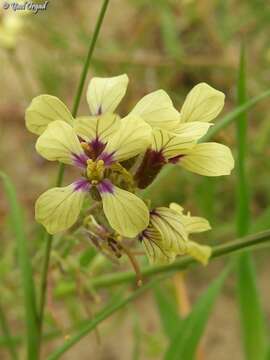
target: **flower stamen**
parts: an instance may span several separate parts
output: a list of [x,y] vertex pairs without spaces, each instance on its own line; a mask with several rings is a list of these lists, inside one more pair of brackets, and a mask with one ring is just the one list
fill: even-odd
[[102,160],[93,161],[92,159],[88,159],[87,162],[87,166],[86,173],[87,177],[91,182],[93,185],[97,185],[104,177],[105,166],[104,165],[104,161]]

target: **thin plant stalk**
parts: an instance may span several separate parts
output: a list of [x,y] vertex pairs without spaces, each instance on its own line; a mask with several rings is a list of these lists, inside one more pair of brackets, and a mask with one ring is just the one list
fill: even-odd
[[170,274],[164,274],[159,276],[143,286],[137,289],[128,296],[123,298],[122,297],[116,302],[111,306],[106,307],[80,329],[77,334],[73,336],[69,339],[63,345],[50,355],[48,356],[47,360],[54,360],[58,359],[68,350],[72,347],[86,335],[90,332],[95,329],[97,325],[110,316],[115,312],[119,310],[137,298],[142,294],[170,276]]
[[[237,207],[236,216],[236,220],[237,236],[243,236],[247,235],[250,226],[249,195],[246,171],[247,143],[247,112],[244,112],[238,116],[236,123],[237,133],[237,164],[236,168],[237,172],[237,195],[236,203]],[[239,72],[238,76],[237,93],[237,101],[239,106],[241,106],[247,101],[246,88],[246,84],[245,53],[244,46],[242,46],[240,57]]]
[[[260,295],[257,287],[256,270],[251,253],[247,251],[238,256],[236,263],[237,267],[237,285],[240,318],[244,348],[247,360],[261,360],[265,358],[266,342],[266,337],[264,317],[260,299]],[[247,111],[239,115],[236,123],[237,129],[237,147],[238,151],[237,162],[237,185],[236,202],[237,206],[236,213],[236,228],[238,236],[244,236],[248,234],[250,226],[250,209],[249,189],[246,170],[247,150]],[[247,101],[246,88],[246,75],[245,52],[244,44],[242,44],[240,56],[237,86],[237,102],[240,107]]]
[[[244,237],[239,239],[235,239],[226,243],[212,247],[212,254],[209,260],[211,261],[216,258],[223,256],[228,256],[228,255],[238,251],[245,251],[249,249],[261,248],[258,246],[270,241],[270,228],[269,230]],[[127,272],[122,272],[99,276],[92,279],[89,283],[89,288],[106,288],[120,284],[133,283],[136,279],[136,274],[132,271],[125,271]],[[166,265],[149,266],[141,269],[141,272],[144,283],[148,277],[162,273],[179,271],[185,269],[191,265],[198,264],[198,262],[189,256],[186,256],[181,258],[173,263]],[[70,288],[65,291],[65,295],[75,292],[75,287],[70,286]],[[57,296],[61,296],[56,287],[55,294]]]
[[13,338],[11,335],[5,313],[1,306],[0,307],[0,323],[5,340],[10,354],[10,358],[13,360],[17,360],[18,358],[16,350],[16,346],[15,346]]
[[33,275],[31,260],[27,245],[29,243],[25,232],[23,219],[24,219],[23,211],[18,201],[15,187],[8,176],[4,173],[0,171],[0,179],[2,179],[7,199],[10,209],[10,217],[13,231],[15,236],[19,270],[21,274],[21,281],[24,301],[25,323],[25,334],[27,346],[27,360],[37,360],[39,355],[38,315],[36,297],[36,293]]
[[[82,71],[79,83],[75,97],[72,110],[72,114],[74,118],[78,115],[77,114],[81,98],[89,67],[101,27],[104,17],[110,0],[103,0],[102,6],[96,23],[93,35],[91,39],[87,55]],[[46,233],[45,238],[45,255],[43,269],[41,279],[40,307],[39,308],[39,318],[40,336],[42,332],[42,328],[44,311],[46,297],[47,281],[47,277],[49,266],[50,256],[53,238],[51,234]],[[61,186],[63,179],[65,169],[63,164],[59,164],[59,168],[56,182],[56,186]]]

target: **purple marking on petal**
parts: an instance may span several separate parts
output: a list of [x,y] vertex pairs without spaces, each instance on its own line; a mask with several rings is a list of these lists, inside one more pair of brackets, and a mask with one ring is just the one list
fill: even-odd
[[77,191],[82,191],[87,192],[89,191],[91,186],[89,182],[85,179],[80,179],[76,181],[72,184],[74,185],[74,190]]
[[110,165],[114,162],[115,162],[114,155],[114,153],[109,153],[103,152],[99,157],[99,159],[103,160],[105,165],[109,166]]
[[113,194],[114,192],[114,187],[110,180],[106,179],[103,180],[103,181],[99,183],[97,187],[101,194],[102,193],[109,193]]
[[156,151],[151,149],[147,149],[145,153],[144,157],[135,175],[135,179],[137,183],[137,186],[141,189],[143,189],[150,185],[159,173],[164,165],[166,164],[166,160],[163,155],[161,151]]
[[144,237],[147,237],[146,232],[145,230],[138,235],[138,239],[141,243],[142,242]]
[[176,156],[172,158],[169,159],[169,163],[176,164],[179,162],[180,162],[181,158],[185,156],[186,155],[179,155],[177,156]]
[[107,144],[103,143],[98,137],[94,139],[88,144],[91,146],[91,158],[92,156],[94,160],[101,154],[104,149],[106,145]]
[[74,154],[72,154],[73,158],[74,165],[80,168],[85,168],[87,165],[87,161],[89,158],[86,154],[82,153],[80,155]]

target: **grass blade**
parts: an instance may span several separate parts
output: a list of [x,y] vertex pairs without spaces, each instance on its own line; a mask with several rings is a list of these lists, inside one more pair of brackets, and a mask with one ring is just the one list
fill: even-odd
[[177,310],[175,306],[175,303],[171,300],[166,292],[158,286],[156,286],[154,290],[154,293],[157,306],[159,313],[161,324],[164,332],[168,337],[168,338],[172,340],[176,332],[176,331],[179,327],[182,320],[178,314]]
[[211,139],[220,131],[229,125],[245,112],[253,107],[259,102],[270,96],[270,90],[266,90],[266,91],[251,99],[245,102],[238,106],[232,111],[223,117],[217,122],[215,124],[212,128],[210,128],[208,132],[200,141],[201,142],[209,141]]
[[147,290],[158,284],[162,280],[172,275],[166,274],[155,279],[151,281],[147,284],[136,290],[130,295],[126,298],[122,298],[115,302],[111,305],[107,306],[93,318],[84,326],[82,327],[76,335],[72,337],[68,340],[60,347],[53,353],[49,356],[47,360],[54,360],[58,359],[67,351],[83,338],[85,336],[95,329],[97,325],[117,311],[124,307],[126,305],[134,300]]
[[14,342],[14,340],[10,333],[9,328],[5,314],[1,306],[0,307],[0,325],[2,329],[2,332],[4,337],[3,338],[8,348],[11,358],[11,359],[15,360],[19,359],[18,358],[16,350],[16,346]]
[[183,55],[183,49],[182,49],[179,37],[176,19],[174,15],[173,10],[169,3],[165,2],[161,2],[160,15],[161,19],[160,20],[161,32],[165,49],[165,51],[171,58],[178,59]]
[[[260,301],[260,297],[257,286],[256,272],[251,253],[245,252],[239,256],[237,263],[238,293],[239,308],[242,334],[246,359],[251,360],[257,360],[264,359],[266,348],[266,337],[263,311]],[[236,202],[237,206],[236,213],[236,221],[237,235],[241,237],[247,235],[250,227],[249,200],[248,184],[246,174],[247,140],[247,113],[244,112],[238,116],[236,125],[237,127],[237,146],[238,150],[237,165],[237,185]],[[246,102],[246,80],[245,57],[245,49],[242,45],[240,57],[238,77],[237,90],[238,105],[241,106]]]
[[23,222],[23,212],[18,202],[15,188],[7,175],[0,171],[0,177],[3,182],[5,191],[10,208],[10,213],[13,231],[14,231],[17,248],[21,278],[24,296],[27,344],[28,354],[28,360],[34,360],[38,359],[38,322],[36,304],[36,298],[31,263],[29,254],[27,248],[27,239],[24,231]]
[[255,267],[250,253],[244,253],[239,256],[237,267],[238,269],[238,293],[240,312],[240,317],[243,342],[246,358],[248,360],[261,360],[265,358],[266,344],[266,334],[264,316],[257,287],[257,283]]
[[166,360],[176,360],[181,359],[190,360],[194,359],[197,348],[212,310],[213,306],[218,295],[230,270],[230,267],[221,273],[221,274],[208,288],[200,297],[194,306],[189,316],[181,323],[179,328],[173,339],[169,345],[164,358]]
[[[237,203],[236,217],[237,235],[241,237],[248,233],[250,224],[249,203],[248,185],[247,181],[246,172],[247,139],[247,113],[243,112],[238,116],[236,124],[237,130],[237,148],[238,152],[237,157],[237,184],[236,205]],[[237,88],[238,105],[241,106],[246,102],[246,91],[245,58],[245,54],[244,47],[242,47],[241,52],[239,66],[239,70]]]

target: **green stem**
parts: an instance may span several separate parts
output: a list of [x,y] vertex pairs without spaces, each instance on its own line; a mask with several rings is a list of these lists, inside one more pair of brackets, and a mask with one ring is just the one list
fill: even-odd
[[[267,342],[267,333],[265,321],[265,316],[261,302],[261,298],[259,290],[255,265],[253,261],[252,254],[248,252],[245,252],[236,257],[237,292],[239,307],[239,315],[243,348],[245,352],[245,358],[248,360],[260,360],[265,359],[265,354]],[[236,224],[237,236],[243,236],[247,235],[250,229],[250,200],[247,171],[246,167],[248,151],[248,135],[247,131],[248,119],[248,114],[245,112],[238,116],[236,124],[237,132],[237,155],[236,168],[237,172],[236,201]],[[245,103],[247,98],[246,79],[246,59],[244,42],[242,42],[239,65],[237,87],[237,104],[241,106]]]
[[84,66],[82,71],[81,76],[77,90],[77,95],[74,102],[73,107],[72,113],[74,117],[76,117],[81,97],[85,81],[90,63],[96,43],[101,27],[109,2],[109,0],[103,0],[103,2],[97,21],[94,31],[93,36],[91,40],[88,52]]
[[16,351],[16,348],[14,342],[14,340],[10,333],[9,328],[4,311],[2,309],[0,305],[0,323],[5,340],[10,354],[11,359],[15,360],[19,359],[18,358]]
[[[82,71],[79,83],[73,105],[72,112],[73,117],[76,118],[84,86],[87,75],[87,73],[96,43],[101,27],[104,17],[110,0],[103,0],[102,6],[95,27],[93,35],[90,42],[89,48],[85,62]],[[43,319],[45,303],[46,298],[47,282],[47,277],[49,266],[50,256],[53,238],[51,234],[46,233],[45,238],[46,247],[45,250],[45,256],[42,274],[41,277],[41,289],[40,300],[39,315],[40,339],[41,339]],[[61,186],[63,180],[64,172],[64,165],[60,163],[56,182],[56,186]]]
[[[270,240],[270,230],[268,230],[263,232],[248,236],[240,239],[234,240],[225,244],[219,245],[212,248],[212,255],[210,260],[224,256],[240,250],[247,249],[263,243]],[[109,275],[101,276],[97,277],[90,282],[90,287],[100,288],[107,287],[119,284],[128,283],[133,282],[136,278],[136,274],[131,271],[129,272],[116,273]],[[163,265],[147,267],[141,270],[143,278],[161,273],[172,272],[184,269],[192,264],[197,264],[196,260],[188,256],[168,265]]]
[[240,115],[244,113],[248,110],[252,108],[254,106],[259,102],[270,96],[270,91],[268,88],[268,90],[249,100],[239,106],[235,109],[224,116],[220,121],[216,122],[214,126],[210,128],[206,135],[202,138],[201,137],[200,142],[204,142],[208,141],[220,131],[231,123],[236,119],[238,119]]
[[[236,163],[237,177],[237,184],[236,203],[237,207],[236,216],[236,220],[237,236],[243,236],[247,235],[249,228],[250,224],[249,203],[249,195],[246,171],[247,143],[247,125],[248,121],[247,116],[247,112],[243,112],[243,113],[239,115],[236,123],[237,133],[237,159]],[[240,107],[247,101],[246,90],[246,76],[245,53],[244,45],[242,45],[241,51],[237,87],[237,102]]]

